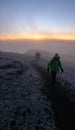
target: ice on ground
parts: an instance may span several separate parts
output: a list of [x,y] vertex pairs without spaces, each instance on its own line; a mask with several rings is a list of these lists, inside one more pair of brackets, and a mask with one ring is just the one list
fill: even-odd
[[63,86],[73,90],[75,90],[75,76],[69,73],[65,72],[63,73],[58,75],[58,77]]
[[[9,81],[7,78],[3,78],[6,77],[6,72],[2,78],[0,78],[0,129],[3,130],[38,130],[57,130],[55,123],[55,118],[54,113],[52,108],[52,104],[50,100],[48,100],[45,96],[42,91],[43,87],[43,82],[39,74],[30,66],[29,69],[17,78],[15,78],[13,79],[10,75],[9,77]],[[4,69],[5,72],[9,71],[9,67],[8,69]],[[13,69],[14,71],[14,68],[10,68]],[[2,71],[0,74],[1,75]]]
[[10,75],[12,77],[13,75],[13,78],[18,75],[23,71],[22,68],[23,70],[21,63],[21,62],[13,60],[9,58],[1,58],[0,61],[0,78],[6,78],[10,79]]

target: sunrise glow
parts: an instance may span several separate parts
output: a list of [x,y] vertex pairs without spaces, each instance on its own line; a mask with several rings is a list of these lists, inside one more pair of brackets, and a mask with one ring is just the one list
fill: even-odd
[[28,40],[46,40],[44,39],[48,40],[46,39],[51,40],[53,39],[54,41],[55,39],[58,40],[75,40],[75,34],[70,34],[72,33],[68,34],[70,33],[62,34],[42,34],[38,33],[40,34],[37,33],[35,34],[26,34],[16,35],[18,34],[12,35],[2,35],[0,36],[0,40],[25,40],[23,39]]

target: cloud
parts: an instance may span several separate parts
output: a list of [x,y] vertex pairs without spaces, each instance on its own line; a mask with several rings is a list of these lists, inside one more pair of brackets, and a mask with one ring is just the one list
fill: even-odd
[[26,34],[19,34],[5,35],[0,35],[0,40],[16,40],[27,39],[30,40],[28,39],[37,40],[46,40],[44,39],[48,40],[52,40],[50,39],[57,40],[75,40],[75,33],[30,33]]

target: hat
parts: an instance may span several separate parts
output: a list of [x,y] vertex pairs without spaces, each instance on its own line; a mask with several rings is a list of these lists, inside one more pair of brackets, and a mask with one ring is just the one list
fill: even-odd
[[59,59],[60,58],[57,52],[54,57],[55,58]]

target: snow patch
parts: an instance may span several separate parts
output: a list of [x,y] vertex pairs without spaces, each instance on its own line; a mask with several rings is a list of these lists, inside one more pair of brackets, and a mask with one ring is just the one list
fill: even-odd
[[[43,87],[43,83],[44,84],[40,76],[37,71],[36,71],[30,66],[29,65],[29,69],[17,78],[14,75],[14,80],[13,77],[9,76],[9,79],[5,78],[7,77],[7,73],[11,71],[17,71],[15,70],[20,66],[17,66],[17,68],[15,66],[14,68],[12,67],[5,69],[0,69],[0,75],[1,77],[3,73],[3,77],[1,78],[0,79],[0,129],[5,130],[18,130],[36,130],[40,129],[41,130],[57,130],[55,123],[55,118],[54,113],[52,109],[51,101],[46,98],[42,91]],[[10,59],[8,62],[2,61],[5,62],[1,65],[5,65],[9,63],[10,63]]]

